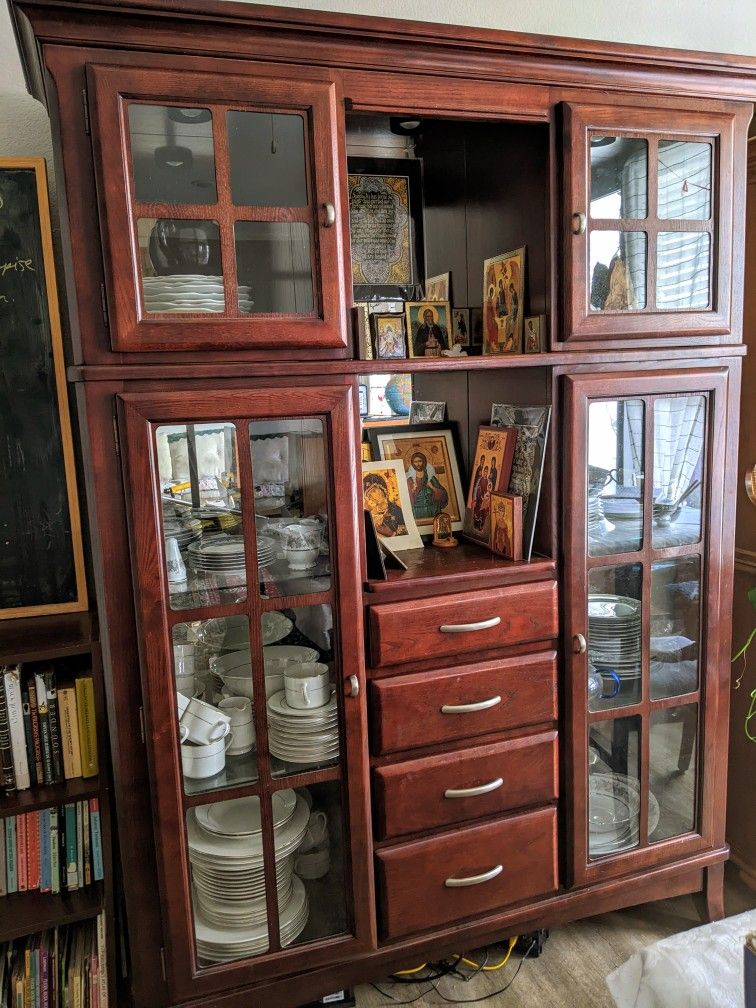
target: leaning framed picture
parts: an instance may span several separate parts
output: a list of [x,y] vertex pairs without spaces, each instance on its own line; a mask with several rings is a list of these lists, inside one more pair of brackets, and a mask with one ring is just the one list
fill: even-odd
[[352,157],[348,159],[348,180],[352,274],[355,301],[389,298],[400,300],[414,300],[422,295],[424,272],[422,197],[422,168],[420,159],[395,159]]
[[362,463],[363,498],[365,509],[371,512],[378,536],[388,541],[393,551],[423,547],[423,543],[414,519],[403,468],[399,461],[375,461]]
[[405,306],[409,354],[410,358],[429,357],[441,357],[443,351],[451,349],[450,335],[451,327],[449,302],[420,301],[422,302],[408,302]]
[[525,246],[486,260],[484,264],[483,301],[483,354],[522,354],[523,333]]
[[421,534],[432,535],[434,519],[442,512],[449,514],[454,531],[463,529],[464,513],[464,494],[459,465],[460,450],[456,423],[413,424],[413,425],[369,428],[368,433],[373,449],[373,457],[388,460],[397,460],[401,467],[415,521]]
[[507,491],[509,483],[518,430],[514,427],[481,426],[478,433],[465,510],[464,532],[467,537],[488,546],[490,538],[491,494]]
[[514,561],[522,560],[522,498],[516,495],[508,493],[491,493],[491,514],[489,546],[493,552],[507,559]]
[[377,313],[371,315],[374,334],[375,359],[403,359],[407,357],[405,320],[404,315]]
[[451,274],[448,272],[433,277],[427,278],[425,282],[425,299],[429,301],[451,301],[451,296],[450,292],[451,284]]

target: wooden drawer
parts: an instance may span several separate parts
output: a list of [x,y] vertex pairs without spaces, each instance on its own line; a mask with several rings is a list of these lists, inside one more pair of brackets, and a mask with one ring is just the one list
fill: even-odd
[[[549,803],[558,797],[558,751],[556,730],[539,734],[478,747],[458,753],[427,757],[378,768],[374,774],[375,824],[378,839],[385,839],[420,832],[501,813],[515,808]],[[471,789],[478,793],[462,794]]]
[[[558,885],[557,858],[557,816],[555,808],[547,808],[443,835],[407,843],[376,853],[383,938],[392,939],[483,914],[555,891]],[[467,880],[463,886],[450,886],[447,880]]]
[[469,665],[438,672],[424,672],[371,682],[372,746],[375,755],[444,743],[557,720],[557,675],[556,652],[550,651]]
[[369,610],[369,629],[372,666],[376,668],[463,654],[478,654],[482,651],[524,643],[555,638],[558,634],[558,614],[557,585],[554,580],[499,588],[488,591],[468,592],[425,599],[371,606]]

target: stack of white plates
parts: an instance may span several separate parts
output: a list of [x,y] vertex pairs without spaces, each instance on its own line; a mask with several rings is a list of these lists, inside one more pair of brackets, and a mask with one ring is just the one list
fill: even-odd
[[181,549],[185,548],[191,543],[200,538],[202,534],[202,524],[200,520],[190,517],[181,519],[165,517],[163,524],[163,533],[165,538],[172,537],[176,539]]
[[[226,305],[223,277],[185,274],[150,277],[143,277],[143,290],[145,310],[149,312],[172,313],[207,313],[224,312]],[[238,306],[242,312],[251,312],[254,303],[250,295],[250,286],[239,286],[238,291]]]
[[[199,807],[190,811],[187,817],[187,834],[194,889],[195,927],[198,955],[207,961],[220,962],[260,953],[269,947],[259,798],[247,797]],[[300,934],[307,922],[308,906],[304,887],[293,874],[293,855],[303,840],[309,820],[309,809],[306,802],[290,789],[274,793],[272,800],[276,877],[282,945],[290,944]]]
[[589,531],[595,531],[604,529],[603,515],[600,502],[598,498],[594,496],[589,496],[587,503],[587,523]]
[[283,639],[289,634],[293,627],[293,622],[282,613],[275,611],[262,613],[261,625],[262,623],[262,642],[264,646],[274,644]]
[[335,691],[324,707],[305,709],[296,709],[287,704],[285,690],[272,695],[267,701],[268,721],[268,743],[271,754],[289,763],[308,764],[327,762],[336,759],[339,754],[339,735],[338,714]]
[[262,536],[258,535],[257,540],[257,558],[259,567],[267,566],[274,562],[277,558],[277,547],[273,540],[269,537]]
[[192,543],[189,547],[189,555],[196,570],[202,574],[242,575],[246,572],[245,561],[245,547],[243,538],[224,535],[219,535],[203,539],[199,542]]
[[[589,807],[588,816],[589,838],[589,854],[595,856],[620,852],[638,846],[639,836],[640,787],[637,780],[622,774],[604,774],[594,773],[589,776]],[[659,805],[653,793],[649,792],[649,836],[653,833],[659,822]]]
[[630,597],[608,594],[588,594],[589,658],[598,669],[609,667],[613,669],[621,679],[638,679],[641,673],[641,601]]

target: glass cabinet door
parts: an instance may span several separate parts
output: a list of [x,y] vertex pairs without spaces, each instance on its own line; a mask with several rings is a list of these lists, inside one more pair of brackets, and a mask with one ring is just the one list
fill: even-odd
[[120,409],[128,451],[128,485],[142,489],[131,496],[132,538],[142,650],[142,671],[157,813],[156,838],[166,897],[164,918],[171,933],[169,972],[176,1000],[216,989],[218,964],[236,964],[241,985],[251,969],[257,979],[331,961],[368,943],[372,934],[367,863],[367,795],[358,787],[366,770],[365,716],[361,692],[362,630],[353,605],[345,616],[341,607],[360,587],[351,496],[334,492],[348,484],[354,464],[348,387],[310,388],[123,396]]
[[130,351],[247,348],[307,349],[345,346],[343,245],[345,222],[341,219],[339,181],[333,154],[335,143],[335,84],[325,79],[234,77],[158,70],[95,66],[88,71],[94,97],[101,191],[109,250],[108,305],[113,349]]
[[722,450],[727,376],[715,371],[657,375],[567,376],[566,383],[569,437],[567,487],[574,509],[566,530],[568,611],[572,646],[570,695],[574,805],[573,869],[576,880],[587,881],[628,871],[628,857],[644,867],[664,859],[664,843],[674,839],[676,853],[701,849],[707,839],[702,800],[711,774],[713,756],[703,749],[711,712],[704,705],[705,694],[715,711],[714,686],[704,689],[707,673],[717,682],[717,651],[707,620],[708,563],[711,548],[718,548],[717,520],[721,521],[722,480],[712,480],[712,462]]
[[570,311],[566,321],[565,341],[612,338],[674,339],[675,329],[683,329],[688,337],[729,331],[729,236],[733,220],[732,191],[727,171],[719,172],[719,164],[728,165],[732,154],[733,116],[714,113],[694,115],[668,110],[569,105],[565,111],[566,177],[566,251]]

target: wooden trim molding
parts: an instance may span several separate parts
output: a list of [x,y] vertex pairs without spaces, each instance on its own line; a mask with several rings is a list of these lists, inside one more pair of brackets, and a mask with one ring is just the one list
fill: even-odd
[[756,550],[749,550],[741,548],[735,548],[735,570],[756,575]]

